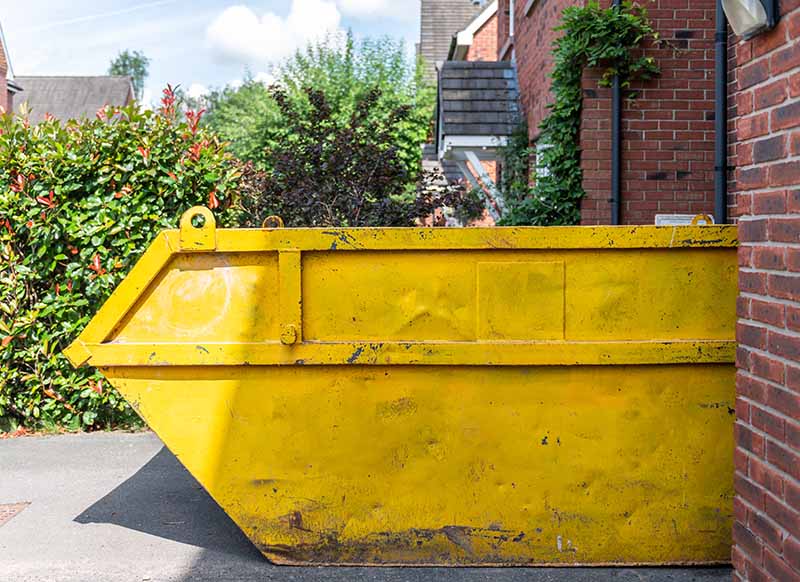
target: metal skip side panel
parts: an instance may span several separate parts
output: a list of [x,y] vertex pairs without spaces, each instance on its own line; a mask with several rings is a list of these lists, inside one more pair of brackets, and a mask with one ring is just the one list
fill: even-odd
[[736,270],[735,231],[729,227],[513,229],[467,230],[396,229],[224,231],[210,223],[199,234],[185,228],[163,234],[67,353],[74,362],[97,365],[267,558],[284,563],[479,565],[723,563],[729,560],[731,537]]

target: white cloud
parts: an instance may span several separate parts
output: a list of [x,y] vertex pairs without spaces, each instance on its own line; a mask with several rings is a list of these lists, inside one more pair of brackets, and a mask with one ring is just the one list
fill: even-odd
[[263,84],[267,86],[273,85],[276,81],[276,77],[271,73],[262,71],[258,73],[254,76],[254,80]]
[[143,95],[140,104],[145,109],[153,109],[154,107],[155,97],[154,92],[150,87],[145,87],[143,91]]
[[199,83],[192,83],[189,87],[186,93],[189,98],[195,99],[199,99],[205,96],[209,93],[209,89],[206,86]]
[[253,65],[268,63],[284,58],[311,41],[323,38],[328,32],[338,31],[342,16],[333,0],[292,0],[289,14],[283,17],[271,12],[266,12],[260,16],[246,5],[238,5],[227,8],[217,16],[207,29],[206,35],[212,49],[221,56],[240,63]]
[[393,18],[403,20],[413,20],[417,17],[419,10],[419,3],[397,0],[338,0],[338,4],[344,14],[358,18],[370,19],[381,18]]

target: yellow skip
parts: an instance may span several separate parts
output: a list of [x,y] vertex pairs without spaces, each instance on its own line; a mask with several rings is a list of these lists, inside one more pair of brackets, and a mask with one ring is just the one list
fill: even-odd
[[75,365],[90,363],[102,371],[267,558],[279,563],[483,565],[728,563],[731,541],[736,265],[734,226],[493,228],[489,229],[302,229],[216,230],[212,213],[196,207],[185,214],[180,230],[163,232],[66,353]]

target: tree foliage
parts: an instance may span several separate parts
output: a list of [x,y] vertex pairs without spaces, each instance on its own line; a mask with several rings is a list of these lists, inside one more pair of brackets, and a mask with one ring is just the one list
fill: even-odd
[[448,186],[441,176],[425,173],[410,187],[409,171],[393,130],[414,114],[410,105],[401,105],[378,117],[374,110],[383,106],[382,93],[377,87],[356,99],[346,123],[342,121],[322,90],[304,88],[305,100],[292,99],[286,89],[273,88],[271,97],[278,107],[283,123],[274,142],[265,148],[264,154],[270,161],[266,170],[259,171],[251,162],[245,169],[245,177],[239,199],[239,208],[245,216],[243,226],[258,227],[270,215],[280,215],[288,226],[411,226],[418,219],[430,216],[437,209],[445,206],[461,208],[472,200],[467,198],[463,190]]
[[136,417],[128,406],[94,369],[74,370],[61,353],[95,313],[161,229],[176,226],[179,215],[194,204],[207,204],[219,212],[230,205],[230,196],[238,182],[239,171],[221,142],[206,130],[198,127],[199,115],[190,111],[182,121],[175,112],[175,97],[168,88],[160,112],[143,111],[134,106],[102,110],[94,120],[72,121],[63,126],[54,118],[32,127],[24,118],[7,115],[0,118],[0,430],[23,425],[33,429],[58,425],[74,429],[130,424]]
[[[281,88],[281,94],[299,108],[310,112],[313,106],[305,89],[310,86],[323,95],[332,112],[327,123],[338,128],[346,126],[362,100],[375,89],[379,89],[379,99],[370,109],[369,123],[384,127],[399,106],[409,110],[402,120],[389,128],[399,158],[405,166],[409,184],[415,180],[420,167],[421,147],[429,132],[435,98],[434,88],[424,82],[421,64],[409,60],[403,43],[386,38],[356,41],[350,33],[345,36],[331,36],[298,52],[275,70],[275,85]],[[215,91],[208,98],[208,124],[231,144],[232,151],[262,170],[268,169],[273,161],[267,152],[272,150],[284,134],[282,112],[271,91],[260,82],[248,78],[241,87]]]
[[143,52],[124,50],[117,55],[109,65],[108,74],[112,75],[129,76],[131,77],[136,100],[141,100],[143,96],[144,84],[149,75],[149,67],[150,59],[145,56]]

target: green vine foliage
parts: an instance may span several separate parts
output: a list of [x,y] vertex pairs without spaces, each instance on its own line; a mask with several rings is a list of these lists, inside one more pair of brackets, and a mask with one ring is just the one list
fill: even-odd
[[[579,136],[582,102],[581,80],[585,68],[603,68],[600,86],[609,86],[614,76],[619,75],[623,89],[628,88],[633,80],[648,80],[658,74],[659,68],[654,58],[639,50],[646,40],[658,42],[658,34],[649,22],[645,8],[627,1],[620,7],[603,9],[594,1],[584,6],[567,7],[563,13],[563,22],[556,30],[564,32],[554,43],[554,64],[551,87],[553,99],[548,116],[541,122],[539,143],[548,145],[539,150],[534,188],[520,189],[518,183],[506,192],[509,211],[500,224],[513,225],[572,225],[580,222],[580,201],[584,195],[580,162]],[[515,167],[527,163],[534,153],[527,143],[522,148],[519,139],[512,139],[504,157]]]

